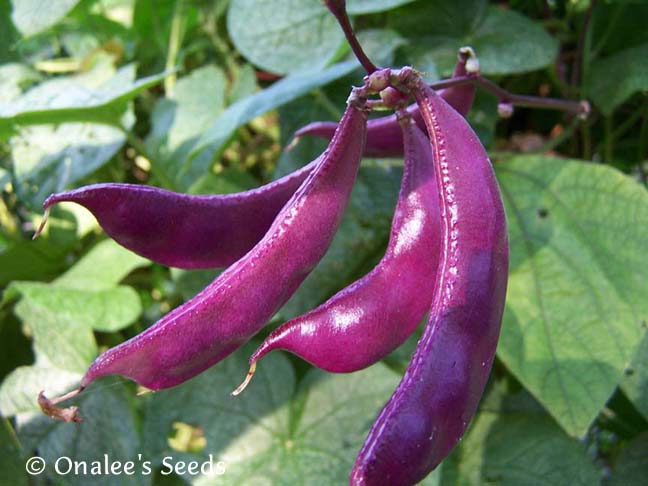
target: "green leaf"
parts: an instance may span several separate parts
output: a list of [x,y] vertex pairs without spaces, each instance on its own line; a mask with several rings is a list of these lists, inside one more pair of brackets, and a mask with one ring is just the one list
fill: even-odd
[[489,75],[502,75],[526,72],[546,67],[554,61],[558,52],[558,42],[545,31],[540,24],[512,10],[492,6],[487,8],[482,1],[469,0],[451,5],[434,2],[415,4],[407,15],[395,17],[393,27],[410,38],[410,55],[414,61],[425,54],[430,55],[435,59],[438,71],[444,75],[451,75],[456,61],[457,51],[461,46],[469,45],[474,48],[480,61],[482,73]]
[[146,141],[147,147],[150,152],[156,155],[156,162],[163,164],[163,168],[155,165],[154,170],[158,169],[163,170],[168,174],[174,174],[186,159],[189,151],[204,129],[215,121],[223,111],[225,107],[225,97],[227,80],[223,71],[215,66],[209,65],[193,71],[188,75],[179,79],[176,84],[171,97],[160,99],[156,104],[152,114],[152,129]]
[[310,69],[322,69],[336,52],[343,38],[343,34],[334,16],[329,13],[320,0],[292,0],[288,2],[284,0],[231,0],[227,18],[228,31],[235,46],[248,60],[266,70],[279,74],[285,74]]
[[648,240],[648,192],[630,178],[607,166],[539,156],[521,156],[496,165],[507,213],[511,246],[509,290],[498,354],[512,372],[570,435],[581,437],[617,386],[642,337],[642,323],[648,316],[648,279],[648,262],[644,256]]
[[22,452],[12,427],[7,419],[0,418],[0,484],[16,486],[28,486],[29,482],[25,470],[25,465],[22,457]]
[[648,43],[643,45],[624,50],[607,57],[594,61],[591,66],[591,70],[588,76],[589,84],[589,92],[594,103],[607,115],[611,114],[614,109],[637,92],[648,89],[648,66],[645,61],[648,56]]
[[21,298],[13,310],[32,336],[36,365],[16,369],[7,378],[0,389],[0,411],[6,415],[32,410],[36,408],[35,396],[45,387],[50,396],[62,393],[79,380],[89,364],[98,353],[93,331],[114,332],[128,326],[138,318],[142,311],[140,299],[134,289],[124,286],[116,286],[118,282],[134,269],[148,263],[145,259],[135,255],[110,240],[105,240],[97,245],[74,266],[58,279],[49,284],[38,282],[13,282],[3,295],[4,301]]
[[28,65],[17,63],[8,63],[0,66],[0,103],[8,103],[19,97],[24,90],[34,83],[41,80],[40,74]]
[[347,3],[347,12],[351,15],[358,15],[374,13],[390,10],[394,8],[415,1],[413,0],[349,0]]
[[349,73],[359,66],[355,60],[349,60],[332,66],[323,70],[314,70],[289,75],[267,88],[230,105],[202,135],[194,145],[188,162],[179,176],[183,181],[182,186],[187,188],[204,173],[213,159],[224,147],[237,128],[247,123],[253,119],[297,98],[314,89]]
[[648,421],[648,334],[645,334],[638,348],[630,365],[626,370],[626,375],[621,384],[622,389],[634,405],[643,415]]
[[143,91],[157,84],[174,71],[169,71],[135,80],[135,65],[131,64],[114,71],[111,61],[102,63],[90,72],[66,77],[59,77],[47,80],[31,89],[11,103],[2,106],[0,110],[0,130],[11,124],[21,126],[39,124],[54,124],[66,122],[96,122],[110,124],[118,124],[130,101]]
[[104,124],[130,126],[133,114],[127,110],[129,101],[144,89],[161,80],[163,75],[146,78],[134,82],[135,70],[134,65],[129,65],[115,72],[111,63],[101,63],[90,72],[74,76],[56,78],[43,82],[0,109],[0,132],[16,134],[10,140],[16,191],[24,202],[36,209],[50,193],[60,191],[93,172],[108,161],[123,145],[126,138],[120,129]]
[[[54,421],[42,414],[22,418],[19,423],[18,435],[25,449],[36,450],[48,465],[46,473],[53,483],[68,486],[82,486],[98,484],[102,486],[148,486],[151,482],[152,474],[142,474],[145,470],[142,463],[147,459],[141,448],[138,436],[135,416],[128,402],[127,394],[132,393],[121,386],[91,387],[75,399],[75,405],[79,406],[84,422],[79,426]],[[134,474],[91,474],[90,466],[94,464],[104,464],[106,455],[110,463],[134,461]],[[88,469],[87,473],[56,475],[53,466],[61,457],[66,457],[73,461],[86,462]],[[61,460],[60,467],[69,468],[67,460]]]
[[640,486],[644,484],[648,475],[648,461],[646,460],[648,448],[648,432],[643,432],[621,450],[613,471],[609,486]]
[[584,445],[566,435],[550,417],[540,411],[524,410],[507,410],[506,406],[502,408],[483,410],[477,415],[459,446],[443,464],[442,485],[462,485],[495,484],[505,486],[583,485],[588,486],[599,483],[599,473],[589,457]]
[[90,291],[104,290],[112,288],[136,268],[150,264],[149,260],[139,256],[110,240],[104,240],[96,245],[62,276],[55,281],[54,285],[71,289]]
[[185,478],[195,484],[257,484],[280,485],[298,484],[315,485],[346,483],[355,457],[371,424],[396,385],[398,376],[380,364],[350,375],[334,375],[315,370],[309,371],[296,390],[294,373],[287,359],[279,353],[274,353],[261,361],[254,379],[244,393],[237,397],[229,397],[229,392],[237,386],[247,370],[247,358],[254,347],[248,345],[225,361],[190,381],[173,389],[156,393],[150,397],[145,416],[143,444],[158,460],[165,455],[179,455],[169,445],[167,438],[174,422],[186,423],[203,431],[207,444],[204,450],[190,455],[203,460],[210,455],[226,464],[223,476]]
[[46,0],[12,0],[12,20],[14,24],[23,36],[30,36],[42,31],[55,24],[61,20],[80,0],[58,0],[54,1]]

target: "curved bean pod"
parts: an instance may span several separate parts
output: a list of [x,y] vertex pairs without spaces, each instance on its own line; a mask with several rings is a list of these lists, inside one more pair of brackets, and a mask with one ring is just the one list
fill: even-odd
[[174,310],[141,334],[101,354],[90,366],[81,382],[81,390],[98,377],[116,374],[127,377],[150,389],[157,390],[178,385],[217,363],[252,337],[287,300],[325,253],[336,231],[347,204],[360,162],[366,130],[367,113],[364,108],[365,100],[356,96],[353,91],[339,129],[316,167],[281,211],[266,234],[253,249],[226,270],[194,298]]
[[408,486],[419,482],[445,458],[462,436],[477,407],[487,381],[497,345],[505,299],[508,267],[508,245],[505,215],[497,183],[488,157],[474,132],[462,117],[417,77],[413,75],[409,84],[416,99],[427,127],[434,156],[442,223],[441,257],[436,279],[436,290],[429,321],[403,378],[371,429],[352,470],[350,484],[369,486],[391,485]]
[[43,205],[46,210],[56,203],[67,201],[79,204],[91,211],[107,234],[127,249],[161,264],[190,269],[224,267],[236,261],[248,252],[264,235],[281,209],[291,197],[317,164],[317,159],[304,167],[282,178],[255,189],[239,193],[220,195],[196,195],[182,194],[145,185],[110,183],[91,185],[49,196]]
[[[380,158],[387,157],[399,157],[403,155],[403,137],[396,115],[390,115],[368,121],[367,138],[365,146],[364,156]],[[456,86],[439,91],[439,95],[445,99],[454,109],[464,116],[468,114],[473,103],[476,89],[472,83]],[[310,135],[331,139],[337,126],[337,122],[313,122],[301,128],[295,132],[295,137]],[[468,47],[460,48],[460,52],[453,76],[463,76],[469,73],[466,66],[468,62],[476,63],[476,57],[473,50]],[[407,111],[425,133],[426,128],[417,104],[413,104],[407,107]],[[469,71],[475,72],[476,67]]]
[[251,370],[243,385],[233,393],[240,393],[254,373],[257,361],[272,350],[283,349],[295,354],[321,369],[333,372],[353,372],[375,363],[404,342],[420,323],[432,302],[440,234],[439,211],[432,157],[428,139],[407,115],[401,119],[405,145],[405,157],[404,172],[398,201],[393,219],[389,243],[384,257],[371,272],[339,292],[319,307],[284,324],[271,333],[250,358]]

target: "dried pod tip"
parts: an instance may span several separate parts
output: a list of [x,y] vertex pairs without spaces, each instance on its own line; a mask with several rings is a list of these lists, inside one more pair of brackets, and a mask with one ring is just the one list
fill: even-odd
[[498,111],[498,115],[502,118],[506,119],[511,118],[514,112],[514,107],[512,103],[510,102],[500,102],[497,109]]
[[584,120],[588,118],[588,117],[591,112],[591,107],[590,103],[586,100],[582,100],[579,105],[580,110],[578,115],[580,119]]
[[252,362],[250,366],[249,370],[244,380],[231,394],[233,396],[237,396],[244,391],[250,382],[256,371],[256,362]]
[[43,215],[42,220],[33,236],[32,235],[32,240],[33,240],[37,239],[42,232],[46,224],[49,217],[50,209],[51,208],[47,207]]
[[460,61],[465,63],[466,72],[470,74],[474,74],[476,75],[480,74],[480,63],[478,58],[473,48],[469,46],[464,46],[459,49],[458,57]]
[[44,414],[54,419],[63,421],[68,423],[73,422],[82,424],[83,420],[79,413],[77,405],[63,408],[61,407],[57,407],[56,404],[78,395],[84,388],[79,388],[62,396],[52,400],[50,400],[44,395],[44,391],[41,391],[38,396],[38,403]]

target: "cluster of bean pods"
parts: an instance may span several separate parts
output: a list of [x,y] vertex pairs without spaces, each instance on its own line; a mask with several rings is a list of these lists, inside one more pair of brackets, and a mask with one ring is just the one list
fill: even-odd
[[[286,350],[329,372],[354,372],[377,362],[408,339],[428,311],[429,318],[405,375],[373,425],[351,471],[351,486],[414,485],[436,467],[458,442],[474,414],[488,378],[495,353],[503,313],[508,271],[508,242],[504,210],[492,166],[480,141],[465,119],[475,96],[474,84],[460,83],[435,93],[412,68],[377,69],[364,54],[351,32],[342,0],[325,2],[337,17],[367,74],[362,87],[353,88],[340,123],[315,122],[297,131],[297,136],[315,135],[330,139],[328,147],[318,158],[293,173],[257,189],[231,195],[191,196],[140,185],[97,184],[49,196],[43,205],[47,209],[63,200],[78,203],[90,210],[107,233],[126,248],[162,264],[184,268],[228,267],[208,287],[140,334],[100,355],[89,367],[78,389],[52,401],[39,394],[39,403],[46,414],[65,421],[82,421],[76,407],[60,408],[57,404],[78,394],[100,376],[123,375],[154,391],[176,386],[221,361],[257,333],[294,292],[326,252],[344,214],[362,157],[404,157],[404,171],[386,254],[370,273],[343,289],[314,310],[285,323],[269,335],[251,357],[249,374],[234,394],[241,393],[254,374],[259,359],[276,348]],[[479,64],[471,48],[461,48],[454,77],[479,75]],[[367,122],[376,93],[395,114]],[[406,106],[412,96],[416,103]]]

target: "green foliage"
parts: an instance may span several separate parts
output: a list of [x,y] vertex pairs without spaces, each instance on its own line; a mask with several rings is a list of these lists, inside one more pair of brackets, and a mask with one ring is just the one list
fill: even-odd
[[[235,399],[228,395],[245,376],[251,344],[196,378],[173,389],[139,396],[135,387],[119,378],[103,378],[76,399],[85,421],[81,426],[57,423],[37,412],[36,396],[44,388],[50,397],[73,389],[96,354],[131,337],[198,292],[220,271],[170,270],[135,255],[108,240],[87,213],[72,204],[53,208],[44,233],[35,242],[30,239],[41,218],[41,203],[50,193],[97,182],[146,183],[186,193],[230,193],[256,187],[308,163],[327,145],[308,136],[287,152],[294,130],[313,120],[339,120],[351,85],[360,83],[363,75],[333,17],[318,0],[178,0],[158,3],[151,0],[0,0],[0,350],[3,357],[0,379],[0,484],[27,485],[24,461],[37,453],[50,465],[63,455],[75,460],[135,461],[136,475],[57,475],[50,466],[41,479],[57,485],[123,485],[209,484],[346,485],[351,464],[371,423],[402,375],[416,342],[415,336],[382,363],[352,375],[328,375],[278,351],[263,359],[247,391]],[[347,5],[363,45],[378,66],[413,64],[431,81],[451,73],[459,46],[472,45],[486,74],[511,93],[591,100],[594,111],[585,122],[559,112],[518,108],[510,120],[497,120],[495,97],[481,91],[469,118],[493,158],[505,202],[510,231],[511,267],[506,312],[491,384],[468,433],[450,457],[422,485],[644,484],[648,425],[647,242],[648,120],[645,5],[628,2],[488,2],[484,0],[347,0]],[[339,232],[326,256],[268,327],[307,311],[370,270],[384,252],[402,171],[400,160],[364,160]],[[224,475],[163,475],[163,458],[204,461],[210,456],[226,465]],[[150,460],[151,474],[142,473],[142,462]]]

